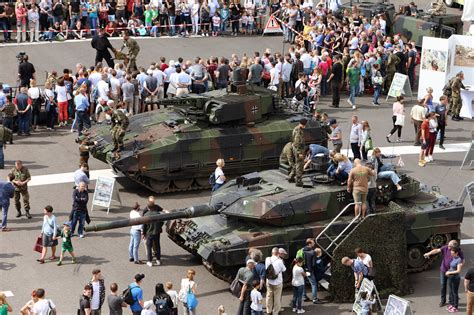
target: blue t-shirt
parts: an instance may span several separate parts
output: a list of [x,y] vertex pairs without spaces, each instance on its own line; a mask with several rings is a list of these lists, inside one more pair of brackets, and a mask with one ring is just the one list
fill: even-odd
[[457,256],[459,257],[452,258],[452,259],[449,265],[449,271],[455,271],[457,270],[457,266],[461,263],[462,263],[462,261],[461,257]]
[[131,311],[140,311],[143,309],[142,308],[139,303],[140,300],[143,300],[143,292],[141,288],[135,282],[131,284],[130,284],[132,296],[135,302],[130,306]]
[[265,279],[265,264],[263,263],[257,263],[253,271],[254,276],[254,280],[261,281],[261,279]]
[[367,276],[368,272],[368,268],[366,267],[362,261],[358,260],[354,260],[354,262],[352,266],[352,268],[355,273],[359,273],[362,272],[364,276]]
[[325,156],[329,156],[329,151],[326,147],[316,144],[312,144],[309,146],[310,154],[310,158],[312,159],[318,154],[324,154]]

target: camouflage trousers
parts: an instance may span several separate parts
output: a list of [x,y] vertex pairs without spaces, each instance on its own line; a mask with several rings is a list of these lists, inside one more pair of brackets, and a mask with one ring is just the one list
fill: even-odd
[[127,72],[131,71],[135,71],[137,70],[136,59],[137,58],[129,58],[129,61],[126,68]]
[[299,154],[297,153],[295,156],[295,168],[294,166],[295,173],[296,183],[302,183],[302,178],[304,171],[304,158],[302,154],[303,153]]
[[24,190],[20,191],[15,190],[14,193],[14,200],[16,209],[18,213],[21,213],[21,208],[20,197],[21,195],[23,199],[23,203],[25,211],[29,212],[30,209],[29,196],[28,190]]
[[123,140],[125,133],[125,131],[120,126],[118,127],[114,127],[112,130],[112,135],[114,147],[114,151],[123,146],[124,145]]
[[393,80],[395,73],[396,72],[387,72],[386,74],[385,83],[385,87],[386,91],[389,91],[390,89],[391,84]]
[[458,116],[460,112],[462,106],[462,102],[461,98],[456,96],[452,96],[451,101],[451,105],[449,110],[453,116]]

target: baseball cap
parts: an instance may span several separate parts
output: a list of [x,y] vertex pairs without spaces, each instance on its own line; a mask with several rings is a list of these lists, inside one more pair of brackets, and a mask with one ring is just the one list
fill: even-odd
[[330,122],[331,126],[332,125],[337,123],[336,119],[331,119]]
[[69,221],[67,221],[62,224],[69,227],[71,227],[71,222]]
[[246,262],[247,266],[249,264],[256,264],[256,262],[254,260],[250,259],[249,258]]

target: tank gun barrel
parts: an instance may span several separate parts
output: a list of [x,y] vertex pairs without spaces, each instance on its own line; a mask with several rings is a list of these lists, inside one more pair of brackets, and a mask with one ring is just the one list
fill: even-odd
[[162,212],[157,214],[131,219],[124,219],[105,223],[95,224],[90,225],[85,228],[86,232],[94,232],[115,229],[130,226],[143,224],[147,224],[153,222],[161,222],[178,219],[199,217],[204,216],[213,215],[218,213],[219,208],[205,204],[203,205],[192,206],[187,208],[175,210],[168,212]]

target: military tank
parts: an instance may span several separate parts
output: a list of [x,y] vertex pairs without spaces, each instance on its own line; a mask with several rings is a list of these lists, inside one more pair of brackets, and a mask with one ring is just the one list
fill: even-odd
[[[340,212],[353,202],[352,194],[348,193],[346,187],[335,183],[322,184],[313,180],[309,184],[306,177],[304,187],[298,187],[287,182],[284,172],[277,170],[267,170],[238,177],[228,182],[213,194],[208,204],[137,219],[119,221],[87,226],[86,231],[97,231],[117,228],[154,221],[167,221],[167,233],[171,240],[192,254],[201,259],[208,270],[218,277],[227,281],[232,280],[238,267],[244,264],[249,247],[257,248],[268,256],[274,246],[285,248],[291,259],[304,244],[307,238],[315,238],[329,225],[329,233],[336,235],[345,229],[354,218],[353,211],[347,208],[347,214],[334,222],[330,223]],[[395,191],[393,184],[383,179],[377,181],[377,213],[399,208],[405,211],[406,234],[408,257],[407,266],[409,271],[416,272],[424,270],[432,264],[435,258],[424,260],[423,254],[433,248],[437,248],[460,236],[460,226],[464,213],[463,205],[440,194],[439,189],[429,189],[412,177],[401,175],[402,191]]]
[[[94,157],[109,164],[113,169],[149,189],[158,193],[203,189],[209,188],[209,176],[215,169],[216,160],[222,157],[225,161],[225,173],[227,177],[278,167],[280,153],[285,145],[291,138],[292,130],[306,114],[282,103],[276,93],[268,89],[249,85],[235,86],[234,93],[220,90],[198,95],[191,94],[184,96],[159,101],[162,109],[132,116],[124,138],[125,147],[118,158],[112,154],[113,148],[109,125],[94,127],[89,138],[97,143],[90,151]],[[327,144],[327,135],[318,121],[310,120],[304,131],[306,143]]]

